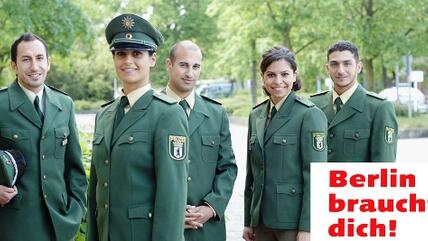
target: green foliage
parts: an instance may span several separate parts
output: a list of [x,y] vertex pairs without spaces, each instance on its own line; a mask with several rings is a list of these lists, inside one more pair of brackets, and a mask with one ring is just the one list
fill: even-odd
[[94,112],[98,111],[101,107],[102,104],[106,103],[106,102],[102,100],[100,101],[94,101],[80,100],[76,100],[75,102],[74,100],[75,108],[75,109],[77,113],[82,112]]
[[405,129],[424,128],[428,128],[428,114],[426,113],[424,114],[420,114],[412,118],[410,118],[403,116],[398,116],[398,120],[399,128],[401,129]]
[[[0,1],[0,35],[3,39],[0,43],[0,77],[10,77],[14,75],[9,72],[3,75],[3,70],[8,70],[9,56],[10,47],[13,41],[20,35],[25,32],[33,32],[42,37],[47,43],[51,53],[57,53],[63,56],[68,56],[70,48],[77,40],[90,45],[91,34],[90,25],[87,24],[89,20],[82,12],[79,6],[71,1],[64,0],[60,1],[54,0],[36,0],[32,1],[18,0],[15,1]],[[2,79],[0,81],[0,85],[8,84],[12,79]]]
[[315,79],[328,77],[324,67],[326,60],[325,52],[329,45],[340,39],[348,39],[354,42],[360,47],[361,57],[365,65],[360,80],[369,89],[376,91],[390,84],[397,64],[403,69],[402,55],[410,53],[414,56],[414,69],[421,69],[428,73],[428,46],[426,42],[428,30],[428,0],[407,1],[403,0],[328,0],[322,1],[300,0],[255,0],[251,1],[239,0],[143,0],[139,1],[103,0],[88,1],[82,0],[18,0],[12,1],[0,0],[0,35],[3,39],[0,43],[0,86],[4,86],[13,81],[14,74],[9,67],[9,48],[14,39],[25,31],[33,31],[41,36],[47,41],[52,58],[52,63],[47,82],[65,91],[76,100],[110,100],[113,96],[113,81],[116,76],[111,56],[103,33],[108,21],[120,13],[131,12],[141,15],[150,20],[165,36],[166,41],[157,54],[157,64],[151,74],[152,84],[164,87],[168,79],[164,63],[173,44],[180,40],[189,39],[197,43],[203,51],[204,57],[201,79],[213,79],[225,76],[242,82],[251,79],[255,82],[260,80],[258,66],[263,52],[276,45],[285,45],[294,51],[297,60],[299,76],[302,80],[303,91],[315,92]]
[[231,97],[218,100],[222,103],[222,104],[230,116],[239,117],[243,117],[247,118],[252,108],[252,103],[249,101],[250,97],[249,92],[244,90],[241,90],[236,93]]

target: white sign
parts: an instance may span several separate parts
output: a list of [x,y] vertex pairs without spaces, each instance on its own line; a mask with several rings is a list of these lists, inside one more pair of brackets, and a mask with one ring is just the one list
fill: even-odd
[[428,240],[428,163],[311,163],[311,241],[424,241]]
[[424,77],[423,75],[423,71],[411,71],[410,76],[410,78],[411,82],[415,82],[419,83],[423,82]]

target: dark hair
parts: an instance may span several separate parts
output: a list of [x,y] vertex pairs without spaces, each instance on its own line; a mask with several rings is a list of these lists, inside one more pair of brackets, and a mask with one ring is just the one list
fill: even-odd
[[[294,73],[295,72],[297,71],[297,66],[294,55],[288,48],[280,46],[276,46],[266,51],[262,56],[262,60],[260,64],[260,69],[262,74],[264,74],[267,68],[274,62],[282,59],[289,63]],[[293,84],[292,90],[296,91],[301,89],[301,82],[300,78],[296,75],[296,80]],[[269,97],[270,94],[263,88],[265,92]]]
[[16,62],[17,58],[17,50],[19,43],[24,42],[28,42],[36,40],[40,41],[43,45],[45,49],[47,59],[49,56],[48,49],[46,44],[44,40],[40,37],[30,32],[23,34],[16,39],[13,44],[12,44],[10,53],[12,62]]
[[327,53],[327,61],[329,61],[329,56],[332,52],[339,51],[350,51],[353,55],[357,63],[358,61],[359,63],[359,57],[358,48],[351,42],[346,40],[343,40],[339,41],[330,46]]

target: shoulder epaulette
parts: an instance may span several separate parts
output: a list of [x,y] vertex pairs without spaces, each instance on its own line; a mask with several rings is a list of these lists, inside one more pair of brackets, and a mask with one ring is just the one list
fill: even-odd
[[311,107],[315,105],[314,103],[313,103],[309,100],[300,96],[297,96],[296,98],[296,102],[297,101],[302,104],[308,107]]
[[267,103],[269,100],[270,99],[266,99],[266,100],[254,106],[252,109],[254,109],[258,107],[263,104]]
[[115,99],[113,99],[101,105],[101,107],[104,107],[109,105],[115,101]]
[[385,100],[386,98],[381,96],[376,93],[367,91],[366,93],[367,95],[381,100]]
[[65,92],[54,87],[50,85],[46,85],[53,90],[54,90],[68,96],[69,95]]
[[203,95],[200,95],[201,97],[213,103],[220,105],[223,105],[221,103],[215,100],[210,98]]
[[327,91],[323,91],[309,96],[312,97],[323,95],[328,93],[329,91],[330,90],[325,90]]
[[154,92],[153,95],[154,97],[163,101],[169,104],[173,104],[177,103],[177,101],[170,97],[164,94],[156,92]]

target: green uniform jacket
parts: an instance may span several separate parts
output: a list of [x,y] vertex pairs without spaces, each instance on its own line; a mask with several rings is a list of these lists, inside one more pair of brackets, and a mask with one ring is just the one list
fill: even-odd
[[323,92],[312,96],[311,101],[317,105],[325,114],[328,120],[328,136],[327,140],[328,146],[328,162],[394,162],[396,157],[398,127],[394,108],[392,103],[374,93],[367,92],[363,87],[359,86],[351,97],[336,115],[333,109],[332,91]]
[[21,151],[25,157],[27,162],[26,171],[17,184],[18,194],[4,207],[0,209],[0,240],[5,241],[21,241],[26,240],[49,241],[53,236],[58,241],[68,241],[74,238],[85,212],[86,199],[85,194],[87,184],[81,157],[81,153],[75,121],[73,102],[68,96],[47,86],[45,88],[45,116],[43,125],[33,105],[16,81],[8,88],[0,91],[0,149],[16,149]]
[[295,95],[293,90],[271,121],[265,133],[265,126],[269,104],[268,100],[258,105],[251,111],[249,119],[248,137],[247,172],[245,185],[244,222],[245,226],[257,227],[261,220],[267,228],[280,229],[310,231],[310,162],[325,162],[327,157],[325,138],[327,129],[327,121],[323,113],[309,101]]
[[[188,146],[187,133],[187,117],[180,107],[168,97],[150,90],[143,95],[132,107],[123,118],[117,128],[112,132],[117,107],[120,102],[119,98],[98,112],[96,117],[89,191],[87,241],[159,241],[184,240],[184,215],[187,193],[187,150]],[[175,156],[175,151],[179,151],[181,155]],[[182,149],[175,147],[180,145]]]
[[231,196],[237,173],[237,168],[232,147],[227,115],[223,107],[218,103],[210,99],[195,94],[195,103],[193,108],[189,117],[189,139],[190,137],[189,160],[188,195],[187,204],[197,206],[203,205],[207,201],[214,209],[217,216],[204,224],[203,228],[195,230],[185,230],[185,241],[225,241],[226,237],[224,212]]

